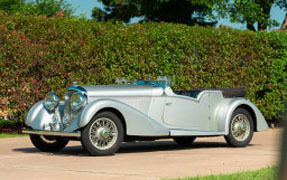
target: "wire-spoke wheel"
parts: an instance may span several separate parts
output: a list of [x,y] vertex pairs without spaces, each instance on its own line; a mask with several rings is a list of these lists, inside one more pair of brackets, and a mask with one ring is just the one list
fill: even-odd
[[242,114],[237,114],[232,120],[231,127],[231,131],[234,138],[238,141],[243,141],[247,139],[250,133],[250,124],[248,119],[246,115]]
[[105,117],[101,117],[101,118],[96,119],[91,126],[89,132],[89,137],[93,145],[98,149],[102,150],[106,150],[112,147],[115,143],[118,137],[118,130],[115,123],[110,119]]
[[225,138],[228,144],[234,147],[244,147],[248,145],[252,138],[254,129],[254,125],[253,120],[250,114],[246,109],[242,108],[239,108],[235,110],[232,115],[229,127],[229,133]]
[[87,126],[83,129],[81,137],[81,141],[84,148],[88,150],[92,155],[109,155],[114,153],[118,150],[123,139],[123,137],[124,133],[122,124],[120,120],[114,113],[107,111],[99,113],[95,116]]

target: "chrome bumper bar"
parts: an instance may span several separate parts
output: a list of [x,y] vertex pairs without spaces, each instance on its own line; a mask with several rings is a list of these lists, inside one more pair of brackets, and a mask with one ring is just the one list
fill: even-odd
[[27,129],[23,128],[22,131],[23,134],[31,134],[40,135],[55,136],[70,137],[79,137],[81,136],[80,132],[76,133],[63,132],[51,131],[47,131],[35,130]]

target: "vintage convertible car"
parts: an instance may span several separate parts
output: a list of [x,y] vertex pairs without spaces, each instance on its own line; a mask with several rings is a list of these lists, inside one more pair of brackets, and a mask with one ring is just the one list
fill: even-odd
[[205,136],[224,136],[228,144],[234,147],[243,147],[248,145],[252,138],[254,131],[262,131],[268,128],[266,121],[257,107],[248,100],[243,97],[245,92],[238,88],[220,89],[199,89],[187,91],[173,91],[166,78],[162,78],[157,81],[137,81],[133,83],[118,85],[82,86],[74,84],[65,95],[64,101],[59,101],[59,98],[51,91],[44,100],[37,103],[29,110],[25,123],[27,127],[23,129],[23,133],[30,134],[30,138],[35,147],[42,151],[56,151],[65,147],[69,140],[80,140],[84,148],[93,155],[106,155],[115,153],[119,148],[123,141],[146,140],[153,140],[161,138],[173,138],[175,142],[181,145],[187,145],[192,143],[196,137]]

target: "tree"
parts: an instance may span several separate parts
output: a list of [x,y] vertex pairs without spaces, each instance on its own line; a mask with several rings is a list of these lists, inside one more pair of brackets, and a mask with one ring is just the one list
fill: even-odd
[[100,0],[104,5],[104,10],[97,7],[94,8],[92,12],[92,17],[99,21],[110,21],[108,20],[117,21],[130,22],[131,18],[140,17],[144,22],[149,21],[159,22],[162,21],[168,22],[181,23],[191,25],[195,24],[208,25],[213,25],[217,22],[212,17],[213,4],[215,4],[215,0],[202,0],[198,1],[190,0],[120,0],[122,1],[114,0]]
[[43,15],[47,16],[48,17],[55,15],[56,15],[62,12],[65,13],[62,15],[66,16],[70,16],[72,15],[74,10],[72,9],[71,4],[68,3],[64,0],[36,0],[28,3],[27,4],[26,12],[29,12],[30,14]]
[[64,0],[32,0],[28,1],[24,0],[0,0],[0,10],[3,10],[8,13],[11,14],[18,12],[27,14],[42,15],[49,17],[55,15],[60,14],[62,13],[64,17],[65,16],[70,16],[72,15],[74,11],[71,6],[72,5],[68,3]]
[[251,30],[256,31],[256,29],[255,25],[257,24],[257,30],[266,30],[267,28],[268,27],[277,26],[280,24],[276,21],[271,19],[270,13],[273,6],[277,6],[281,8],[282,9],[286,9],[287,5],[287,1],[285,0],[237,0],[229,1],[231,0],[227,0],[223,1],[218,1],[216,10],[217,10],[220,17],[229,17],[231,22],[243,23],[247,23],[246,24],[247,29]]
[[0,0],[0,10],[2,10],[6,12],[13,13],[17,11],[22,8],[25,4],[25,0]]

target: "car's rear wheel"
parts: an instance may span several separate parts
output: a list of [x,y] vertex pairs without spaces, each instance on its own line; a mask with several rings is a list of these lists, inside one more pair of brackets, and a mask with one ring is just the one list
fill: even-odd
[[196,138],[195,136],[190,136],[192,137],[173,137],[173,139],[177,144],[182,145],[188,145],[193,143]]
[[81,138],[81,142],[83,146],[90,154],[95,155],[110,155],[114,153],[119,149],[124,137],[124,130],[121,121],[118,116],[113,113],[109,111],[105,111],[96,115],[82,131]]
[[35,147],[41,151],[46,152],[51,152],[58,151],[62,149],[66,146],[69,141],[69,139],[67,138],[54,136],[50,136],[36,135],[31,134],[30,137],[31,141]]
[[254,123],[252,117],[248,111],[246,109],[242,108],[238,108],[233,112],[229,126],[229,133],[226,137],[225,135],[225,139],[230,146],[237,147],[243,147],[247,146],[250,142],[253,136],[254,128]]

